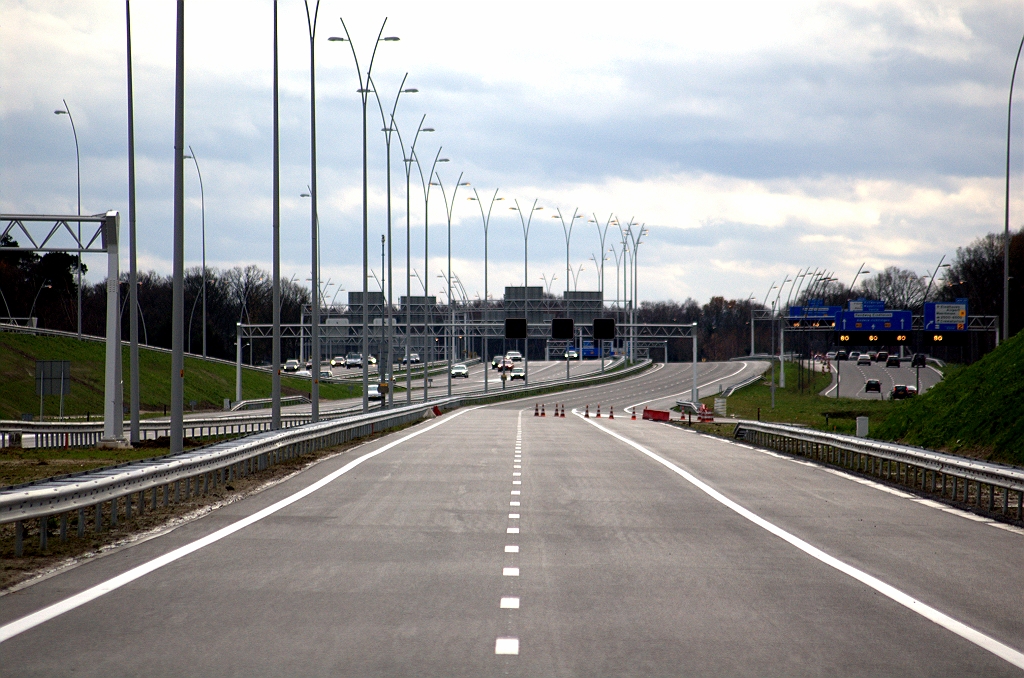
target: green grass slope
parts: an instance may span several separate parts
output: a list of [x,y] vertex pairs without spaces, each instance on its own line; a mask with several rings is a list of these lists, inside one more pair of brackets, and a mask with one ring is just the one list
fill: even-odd
[[[20,419],[23,413],[39,414],[39,398],[35,393],[34,373],[36,360],[71,360],[71,392],[64,400],[64,416],[85,416],[102,417],[103,401],[105,347],[104,343],[64,337],[36,336],[12,333],[0,333],[0,419]],[[188,410],[189,401],[196,400],[198,409],[222,409],[224,398],[235,399],[235,366],[185,357],[184,399]],[[170,402],[171,354],[140,347],[140,401],[142,411],[161,413]],[[242,369],[242,394],[244,399],[270,397],[271,375],[262,371]],[[361,395],[360,384],[320,384],[321,398],[342,399]],[[309,395],[309,380],[282,377],[282,395]],[[124,402],[128,402],[129,348],[123,347]],[[47,419],[58,414],[59,396],[46,396],[45,408]]]
[[975,364],[949,372],[944,380],[922,396],[902,403],[879,427],[872,430],[872,436],[970,456],[1024,465],[1024,332],[1005,342]]

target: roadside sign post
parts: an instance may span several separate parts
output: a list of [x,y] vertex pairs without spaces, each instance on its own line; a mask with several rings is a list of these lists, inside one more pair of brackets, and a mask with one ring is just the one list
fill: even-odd
[[40,398],[40,422],[43,422],[44,410],[44,396],[49,395],[60,395],[60,407],[59,414],[61,421],[63,417],[63,409],[64,395],[70,394],[71,379],[70,374],[70,361],[36,361],[35,373],[36,391]]

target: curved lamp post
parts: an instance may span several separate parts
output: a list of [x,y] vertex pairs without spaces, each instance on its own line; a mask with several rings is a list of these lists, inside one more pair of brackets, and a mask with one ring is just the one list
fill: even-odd
[[[59,109],[54,111],[54,115],[67,115],[71,124],[75,141],[76,151],[77,195],[77,214],[81,216],[81,185],[80,162],[80,151],[76,127],[74,123],[72,115],[65,99],[61,99],[65,109]],[[82,335],[82,299],[81,276],[81,252],[79,251],[76,256],[77,310],[77,335],[80,339]],[[78,231],[77,235],[79,243],[81,242],[81,226],[79,222],[77,227]]]
[[317,201],[316,126],[315,73],[315,33],[319,4],[318,0],[311,16],[308,0],[304,0],[307,18],[310,52],[310,97],[311,181],[309,190],[311,199],[311,290],[312,294],[311,317],[311,352],[315,363],[311,379],[311,422],[317,422],[319,418],[319,367],[320,361],[319,322],[319,243]]
[[581,214],[578,214],[578,208],[574,210],[573,216],[569,220],[567,224],[561,213],[559,208],[556,207],[556,214],[551,217],[559,219],[562,226],[566,244],[566,292],[569,292],[569,287],[571,267],[570,264],[570,244],[572,228],[576,219],[585,217]]
[[448,332],[449,336],[447,390],[448,397],[452,396],[451,370],[453,361],[455,320],[454,305],[452,294],[451,245],[451,224],[457,191],[460,186],[468,186],[470,182],[462,182],[463,173],[460,172],[458,179],[453,188],[452,200],[448,202],[446,192],[439,175],[435,172],[434,176],[437,180],[436,185],[440,188],[445,205],[447,220],[447,254],[448,272],[447,279],[450,322]]
[[423,189],[425,207],[424,212],[424,263],[425,269],[422,281],[424,292],[424,342],[426,355],[424,360],[423,377],[424,403],[428,400],[429,383],[428,372],[431,354],[430,345],[427,340],[434,309],[427,307],[427,303],[429,280],[429,196],[432,183],[429,178],[434,176],[437,164],[443,162],[449,162],[449,158],[440,158],[441,147],[439,147],[432,164],[428,175],[424,176],[417,154],[414,151],[411,155],[416,164]]
[[[199,180],[201,192],[202,238],[202,354],[205,359],[207,355],[207,273],[205,243],[205,198],[202,177],[197,158],[194,153],[191,146],[188,145],[189,153],[183,157],[189,159],[193,159]],[[191,339],[191,316],[190,314],[189,339]]]
[[529,215],[524,217],[523,212],[516,198],[514,207],[508,208],[517,212],[521,221],[524,237],[524,314],[526,318],[527,332],[527,337],[524,341],[524,385],[528,385],[529,374],[528,369],[528,327],[529,323],[528,306],[528,235],[534,212],[543,210],[543,207],[537,207],[538,200],[535,199],[529,211]]
[[1015,60],[1010,86],[1008,106],[1007,138],[1005,200],[1004,247],[1003,316],[1003,341],[1009,338],[1009,209],[1010,187],[1010,163],[1012,108],[1012,97],[1016,71],[1024,44],[1023,36]]
[[[488,290],[488,239],[489,221],[494,203],[505,199],[497,197],[498,191],[496,187],[485,215],[483,206],[476,188],[473,188],[474,196],[467,199],[476,201],[480,209],[483,223],[484,237],[484,297],[483,302],[484,314],[482,319],[485,324],[488,318],[489,301]],[[488,392],[489,384],[488,349],[488,338],[485,333],[483,339],[483,350],[482,359],[484,367],[484,378],[485,393]]]
[[[613,215],[610,214],[603,227],[599,223],[595,212],[592,217],[595,217],[587,222],[594,223],[598,231],[601,244],[600,249],[603,255],[605,251],[605,241],[608,228],[613,219]],[[603,257],[600,264],[600,271],[599,275],[600,281],[599,286],[599,290],[602,294],[602,308],[604,303],[604,299],[603,295],[604,289],[604,261],[606,257]]]
[[363,221],[363,273],[362,278],[363,286],[362,309],[362,350],[363,402],[362,409],[364,413],[369,411],[368,402],[368,363],[369,351],[368,328],[369,323],[368,314],[368,196],[367,169],[367,103],[371,84],[370,80],[377,48],[381,42],[399,41],[398,36],[382,37],[387,18],[383,21],[373,49],[365,77],[359,65],[357,53],[343,18],[339,18],[345,33],[345,38],[333,36],[327,40],[349,42],[359,81],[359,91],[362,107],[362,127]]
[[394,387],[393,368],[393,324],[392,320],[393,304],[392,268],[392,215],[391,192],[391,134],[397,131],[394,119],[399,99],[403,93],[415,93],[419,90],[415,88],[403,88],[409,73],[405,73],[399,87],[391,110],[390,117],[386,115],[375,84],[369,79],[381,115],[386,146],[387,206],[387,302],[387,348],[388,405],[393,406]]

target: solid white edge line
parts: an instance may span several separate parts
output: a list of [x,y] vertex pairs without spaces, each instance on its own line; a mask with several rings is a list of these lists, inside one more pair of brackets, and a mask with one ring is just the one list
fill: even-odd
[[899,590],[875,577],[852,566],[828,554],[745,508],[686,471],[635,442],[589,419],[585,419],[574,410],[575,415],[605,433],[628,445],[674,472],[715,500],[765,530],[789,543],[808,555],[864,584],[910,610],[1019,668],[1024,670],[1024,653],[980,632]]
[[228,536],[271,515],[317,491],[364,462],[398,445],[446,423],[454,418],[480,407],[474,407],[456,411],[439,421],[385,445],[354,460],[309,486],[255,513],[195,541],[173,550],[81,592],[0,627],[0,644],[43,623],[83,605]]

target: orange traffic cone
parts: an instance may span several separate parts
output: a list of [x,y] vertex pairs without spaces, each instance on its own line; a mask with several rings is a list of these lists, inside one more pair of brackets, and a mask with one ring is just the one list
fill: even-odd
[[537,404],[535,404],[535,411],[534,416],[539,416],[539,412]]
[[564,403],[561,406],[561,411],[560,418],[565,418]]
[[609,414],[608,418],[610,419],[614,419],[614,407],[612,406],[610,406]]
[[585,418],[589,418],[590,417],[589,412],[589,404],[587,404],[585,410]]
[[600,408],[600,404],[598,404],[596,416],[596,418],[601,418]]
[[544,404],[542,404],[541,407],[541,411],[540,416],[542,417],[546,417],[545,408]]
[[632,413],[631,420],[634,421],[636,420],[635,407],[632,411]]

